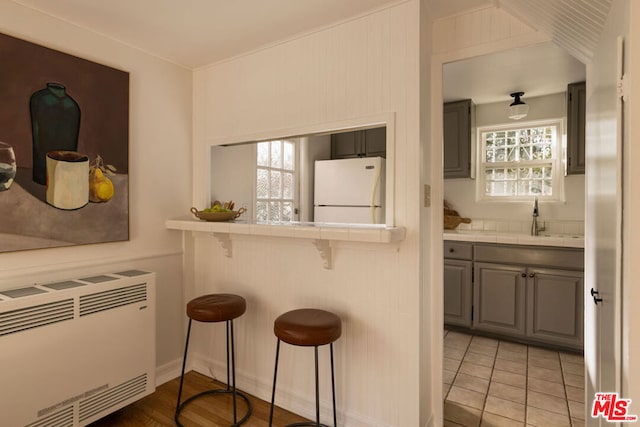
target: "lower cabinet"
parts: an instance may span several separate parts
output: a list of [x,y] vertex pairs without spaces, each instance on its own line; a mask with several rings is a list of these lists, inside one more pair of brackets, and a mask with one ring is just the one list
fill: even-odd
[[534,268],[528,270],[527,281],[527,336],[549,342],[572,347],[583,347],[583,292],[584,284],[583,273],[572,271],[549,269],[538,269]]
[[[479,244],[473,244],[473,255],[459,257],[465,260],[444,258],[444,312],[445,324],[467,327],[472,329],[525,340],[532,342],[551,344],[569,348],[583,349],[583,301],[584,283],[582,250],[576,249],[550,248]],[[455,256],[461,252],[456,246],[456,251],[450,250],[451,244],[445,244],[445,256]]]
[[468,327],[472,324],[472,261],[450,259],[445,259],[444,264],[444,318],[446,324]]
[[474,316],[473,325],[475,329],[498,333],[525,335],[525,318],[526,275],[521,267],[496,264],[482,263],[475,263],[476,277],[474,292]]

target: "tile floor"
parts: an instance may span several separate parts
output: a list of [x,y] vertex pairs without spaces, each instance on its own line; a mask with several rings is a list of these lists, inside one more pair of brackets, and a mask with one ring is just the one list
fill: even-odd
[[580,427],[585,426],[584,381],[584,361],[581,355],[556,351],[452,331],[445,330],[443,386],[444,402],[444,426],[464,426],[501,427],[505,426]]

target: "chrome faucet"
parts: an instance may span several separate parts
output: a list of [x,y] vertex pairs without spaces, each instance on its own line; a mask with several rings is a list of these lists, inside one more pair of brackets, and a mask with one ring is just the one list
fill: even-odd
[[542,227],[538,227],[538,223],[537,219],[539,215],[538,208],[538,200],[537,196],[535,197],[534,198],[534,204],[532,217],[531,234],[533,236],[538,236],[540,231],[545,231],[546,228],[543,220]]

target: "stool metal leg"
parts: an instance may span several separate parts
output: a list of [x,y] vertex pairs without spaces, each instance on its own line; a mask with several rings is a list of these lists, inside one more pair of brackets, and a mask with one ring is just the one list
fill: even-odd
[[[252,412],[252,405],[247,396],[236,390],[235,373],[235,350],[233,322],[230,320],[226,321],[227,331],[226,343],[227,357],[227,383],[226,388],[207,390],[190,397],[181,403],[181,398],[184,380],[184,374],[186,366],[187,353],[189,342],[192,319],[189,319],[182,370],[181,380],[179,388],[177,405],[174,420],[177,426],[182,427],[179,418],[180,412],[189,404],[198,398],[207,395],[227,393],[233,393],[234,422],[231,427],[240,426],[248,419]],[[245,401],[247,408],[245,415],[238,421],[237,418],[237,406],[236,402],[237,396]],[[231,369],[228,368],[231,364]]]
[[332,391],[333,409],[334,427],[337,427],[336,400],[335,395],[335,385],[334,366],[333,347],[333,343],[330,343],[330,347],[331,369]]
[[226,382],[227,386],[227,390],[230,390],[230,370],[229,349],[229,345],[230,336],[229,325],[229,321],[226,321],[226,343],[227,349],[226,358],[227,380]]
[[280,339],[278,339],[277,342],[276,353],[274,373],[274,378],[273,383],[271,403],[270,409],[269,422],[269,427],[273,426],[272,425],[274,409],[275,396],[276,384],[278,365],[279,352],[280,344]]
[[318,346],[314,346],[315,360],[315,380],[316,402],[316,423],[317,427],[320,427],[320,416],[319,393],[319,379],[318,356]]
[[177,424],[179,424],[178,419],[180,408],[180,402],[182,393],[186,364],[188,347],[189,343],[191,325],[192,319],[189,319],[188,326],[186,341],[184,354],[181,374],[181,378],[179,388],[177,403],[175,415],[174,417]]
[[[234,336],[233,321],[231,320],[226,323],[230,324],[231,336],[231,358],[232,370],[231,368],[232,375],[233,405],[234,421],[234,425],[237,424],[237,409],[236,400],[237,394],[236,390],[235,367],[235,355]],[[229,353],[228,348],[227,349],[227,358]],[[229,384],[229,377],[227,377],[227,381]]]
[[[319,385],[319,371],[318,346],[314,346],[315,372],[316,411],[316,418],[315,422],[309,421],[290,424],[284,427],[301,427],[305,426],[314,427],[329,427],[325,424],[320,423],[320,408]],[[275,395],[278,365],[280,342],[279,338],[277,342],[273,386],[272,393],[271,406],[269,420],[269,427],[271,427],[273,423],[273,419]],[[336,409],[335,386],[334,364],[333,351],[333,343],[330,343],[331,369],[332,392],[333,412],[334,427],[337,427],[337,414]]]

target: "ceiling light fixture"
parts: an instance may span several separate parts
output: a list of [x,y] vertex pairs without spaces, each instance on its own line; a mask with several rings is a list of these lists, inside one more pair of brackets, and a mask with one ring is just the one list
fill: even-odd
[[519,98],[524,95],[524,92],[514,92],[509,95],[514,98],[514,101],[510,104],[509,109],[509,118],[513,120],[518,120],[524,118],[528,114],[529,106]]

